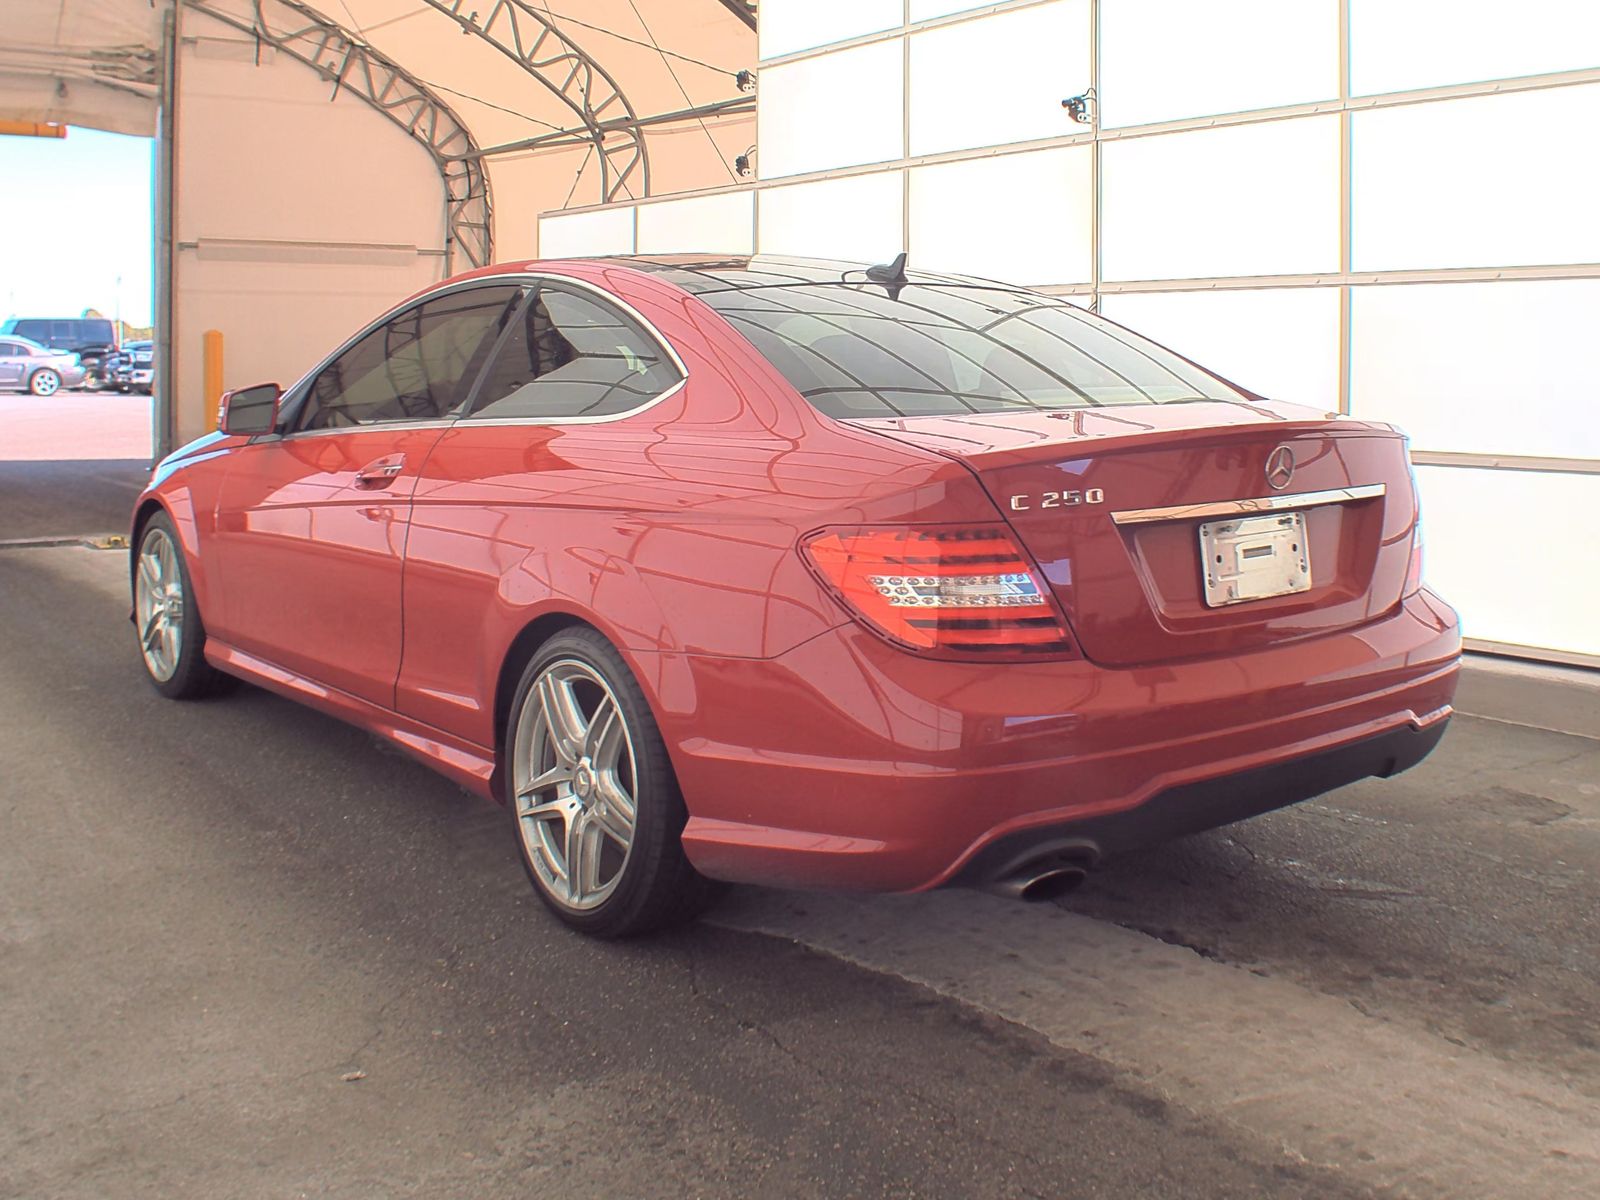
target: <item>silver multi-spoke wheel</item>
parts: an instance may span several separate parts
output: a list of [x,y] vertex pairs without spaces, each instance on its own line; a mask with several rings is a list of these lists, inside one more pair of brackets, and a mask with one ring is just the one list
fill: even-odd
[[142,655],[149,671],[156,680],[164,683],[172,678],[177,669],[183,645],[184,610],[183,580],[178,558],[178,550],[169,534],[163,528],[153,527],[147,531],[139,549],[135,585],[135,619]]
[[633,850],[637,817],[637,764],[633,735],[613,689],[594,668],[574,658],[562,658],[547,664],[536,678],[519,713],[513,741],[513,785],[518,827],[529,865],[555,901],[573,911],[588,911],[604,903],[616,890]]
[[35,373],[30,382],[30,390],[35,396],[46,397],[52,396],[61,388],[61,378],[54,370],[42,369]]

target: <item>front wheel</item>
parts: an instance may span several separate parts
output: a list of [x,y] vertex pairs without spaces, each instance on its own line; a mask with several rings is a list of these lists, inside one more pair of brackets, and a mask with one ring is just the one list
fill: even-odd
[[641,689],[614,647],[593,629],[562,631],[547,641],[527,667],[512,704],[507,737],[511,813],[522,864],[541,899],[563,921],[582,932],[599,937],[623,937],[693,920],[716,896],[717,887],[695,871],[685,856],[679,839],[688,816],[663,741]]
[[60,389],[62,382],[61,376],[55,371],[47,368],[41,368],[32,375],[29,381],[29,390],[33,395],[41,397],[50,397],[57,393]]
[[197,698],[220,690],[229,680],[204,660],[204,646],[206,637],[179,540],[169,517],[164,512],[153,515],[142,531],[134,565],[134,619],[141,655],[149,678],[159,692],[171,699]]

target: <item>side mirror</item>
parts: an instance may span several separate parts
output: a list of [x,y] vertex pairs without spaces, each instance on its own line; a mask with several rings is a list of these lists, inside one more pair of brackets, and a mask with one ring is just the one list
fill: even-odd
[[271,383],[225,392],[220,401],[218,429],[225,434],[245,436],[269,433],[276,428],[282,391],[277,384]]

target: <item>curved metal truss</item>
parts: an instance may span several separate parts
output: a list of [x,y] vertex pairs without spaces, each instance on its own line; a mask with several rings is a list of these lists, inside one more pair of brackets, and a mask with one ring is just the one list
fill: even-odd
[[[554,15],[534,8],[527,0],[423,0],[427,5],[453,19],[464,33],[479,37],[516,62],[572,111],[595,148],[600,165],[602,202],[649,195],[649,173],[645,139],[638,116],[612,76],[556,26]],[[479,7],[488,7],[487,16],[480,17]]]
[[346,91],[392,121],[425,147],[435,161],[446,188],[448,229],[445,260],[446,275],[457,270],[456,254],[470,267],[487,266],[493,254],[492,203],[487,176],[477,155],[478,144],[457,114],[425,83],[361,39],[298,0],[248,0],[252,13],[245,17],[222,8],[218,0],[183,0],[186,6],[241,31],[312,68],[333,84],[335,94]]

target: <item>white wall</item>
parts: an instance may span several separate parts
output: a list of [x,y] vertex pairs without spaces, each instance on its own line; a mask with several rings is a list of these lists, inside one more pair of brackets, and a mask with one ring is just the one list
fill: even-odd
[[[1600,157],[1590,148],[1600,116],[1600,4],[1535,0],[1509,8],[1498,0],[1348,0],[1351,39],[1341,55],[1340,0],[990,0],[762,0],[756,196],[749,229],[724,230],[725,241],[766,251],[884,262],[903,247],[914,266],[1061,288],[1260,393],[1401,424],[1412,436],[1426,516],[1428,575],[1461,611],[1469,639],[1600,658],[1600,625],[1587,598],[1600,592],[1600,555],[1573,552],[1572,515],[1600,512],[1600,250]],[[691,210],[682,203],[638,205],[639,242],[624,210],[546,216],[541,226],[571,253],[615,253],[647,248],[693,250]],[[1099,125],[1073,124],[1059,102],[1094,85]]]
[[237,31],[189,11],[179,69],[174,353],[177,363],[178,444],[206,430],[200,337],[211,328],[224,334],[225,387],[272,381],[288,385],[365,321],[442,275],[445,219],[443,184],[428,152],[397,127],[348,94],[329,99],[329,85],[303,64],[265,48],[256,66],[256,48]]

